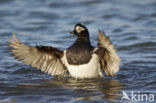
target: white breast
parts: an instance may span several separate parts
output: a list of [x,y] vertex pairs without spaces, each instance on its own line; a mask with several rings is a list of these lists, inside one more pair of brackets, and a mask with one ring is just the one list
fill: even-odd
[[91,59],[88,64],[76,65],[70,65],[67,60],[66,57],[66,51],[64,51],[64,55],[61,59],[63,63],[64,63],[68,70],[71,76],[75,78],[90,78],[99,76],[103,76],[102,72],[101,71],[101,67],[99,63],[99,58],[97,54],[93,54]]

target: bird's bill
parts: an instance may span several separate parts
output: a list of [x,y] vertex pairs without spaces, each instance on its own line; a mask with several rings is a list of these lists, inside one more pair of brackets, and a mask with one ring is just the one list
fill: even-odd
[[71,31],[70,34],[74,34],[74,31]]
[[76,32],[75,30],[74,30],[70,32],[70,34],[74,34],[75,36]]

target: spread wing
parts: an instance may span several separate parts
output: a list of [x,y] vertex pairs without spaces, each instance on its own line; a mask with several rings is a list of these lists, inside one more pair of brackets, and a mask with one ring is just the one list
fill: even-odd
[[101,62],[102,66],[102,67],[107,75],[114,76],[119,70],[120,58],[117,53],[115,48],[114,47],[114,46],[111,42],[110,44],[110,40],[109,37],[106,37],[105,33],[99,30],[99,41],[98,46],[99,48],[94,52],[97,53]]
[[35,67],[42,70],[43,72],[53,75],[62,75],[66,73],[67,73],[67,69],[66,68],[62,63],[60,59],[63,55],[63,52],[55,48],[48,46],[29,46],[21,42],[16,38],[15,34],[13,34],[13,36],[14,40],[13,40],[10,38],[9,37],[10,41],[12,42],[7,44],[9,45],[14,49],[10,49],[10,51],[12,51],[14,57],[20,61],[21,61],[25,64],[30,65],[33,67]]

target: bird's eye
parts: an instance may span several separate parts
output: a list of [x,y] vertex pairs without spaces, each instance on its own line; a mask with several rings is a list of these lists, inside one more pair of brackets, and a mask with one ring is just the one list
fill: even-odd
[[79,34],[80,32],[85,30],[85,28],[78,26],[76,26],[76,30]]

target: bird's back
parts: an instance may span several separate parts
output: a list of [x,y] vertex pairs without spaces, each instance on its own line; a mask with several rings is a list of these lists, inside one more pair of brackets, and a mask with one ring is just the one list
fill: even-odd
[[101,77],[103,76],[101,70],[98,55],[94,53],[95,49],[93,46],[91,46],[90,42],[86,40],[81,39],[77,39],[75,43],[70,47],[66,50],[64,52],[65,56],[61,59],[62,61],[68,69],[69,72],[72,77],[79,78],[89,78],[96,77],[100,76]]
[[68,63],[72,65],[76,65],[85,64],[89,62],[92,57],[93,52],[94,48],[95,47],[91,46],[90,42],[85,40],[82,39],[84,38],[81,38],[77,39],[75,43],[70,47],[67,49],[66,56]]

